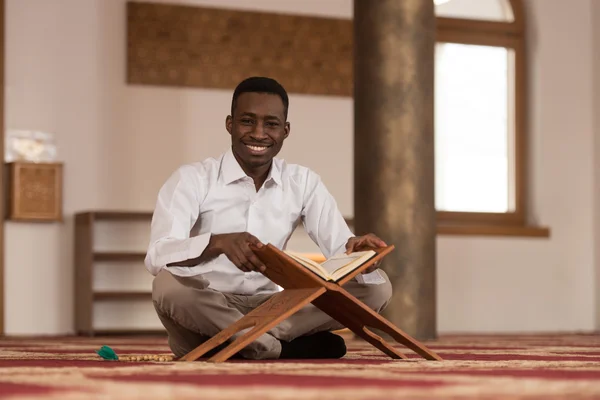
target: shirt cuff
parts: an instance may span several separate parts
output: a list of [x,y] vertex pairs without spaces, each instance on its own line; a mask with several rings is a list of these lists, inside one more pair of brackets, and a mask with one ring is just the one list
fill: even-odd
[[146,267],[155,276],[159,273],[161,269],[172,263],[194,259],[200,256],[207,247],[212,233],[206,233],[201,235],[186,239],[170,240],[153,244],[149,249],[145,261]]
[[208,245],[211,237],[211,233],[209,232],[190,238],[190,242],[188,250],[188,254],[187,259],[193,259],[198,257],[201,255]]

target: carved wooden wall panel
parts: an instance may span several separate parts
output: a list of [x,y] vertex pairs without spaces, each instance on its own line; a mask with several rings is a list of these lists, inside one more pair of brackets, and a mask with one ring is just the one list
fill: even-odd
[[352,96],[352,22],[349,20],[198,7],[194,6],[129,2],[127,6],[127,83],[189,87],[232,89],[244,78],[256,75],[273,77],[282,83],[289,93]]

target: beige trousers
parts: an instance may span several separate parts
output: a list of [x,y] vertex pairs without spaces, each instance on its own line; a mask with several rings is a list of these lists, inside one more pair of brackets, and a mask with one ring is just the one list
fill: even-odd
[[[181,357],[244,316],[267,300],[273,294],[264,294],[249,296],[218,292],[208,288],[209,282],[200,275],[192,277],[178,277],[163,269],[153,280],[153,303],[158,315],[168,334],[169,345],[175,356]],[[250,344],[240,352],[243,357],[250,359],[277,359],[281,351],[280,340],[289,341],[298,337],[322,331],[329,331],[344,328],[340,324],[311,304],[299,311]],[[386,282],[378,284],[362,284],[354,279],[343,286],[346,290],[376,312],[381,312],[388,304],[392,294],[391,284],[385,272],[379,270]],[[247,331],[241,331],[232,338],[240,336]]]

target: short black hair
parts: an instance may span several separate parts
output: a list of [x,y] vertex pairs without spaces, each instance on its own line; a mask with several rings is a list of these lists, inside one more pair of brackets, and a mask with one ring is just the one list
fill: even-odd
[[238,84],[234,91],[231,106],[231,115],[233,116],[234,111],[238,97],[243,93],[253,92],[256,93],[266,93],[278,95],[282,100],[284,107],[284,116],[287,121],[287,117],[289,104],[288,94],[282,85],[274,79],[266,77],[249,77]]

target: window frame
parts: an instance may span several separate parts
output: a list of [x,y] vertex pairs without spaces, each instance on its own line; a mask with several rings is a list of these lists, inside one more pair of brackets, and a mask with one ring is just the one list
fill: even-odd
[[514,18],[513,22],[488,21],[471,19],[436,17],[436,42],[504,47],[514,51],[514,117],[514,154],[515,158],[514,173],[514,211],[504,213],[437,211],[438,232],[449,234],[479,234],[529,236],[538,236],[545,237],[549,235],[549,229],[528,226],[527,221],[528,188],[527,131],[527,90],[525,42],[525,25],[522,0],[508,0],[512,9]]

